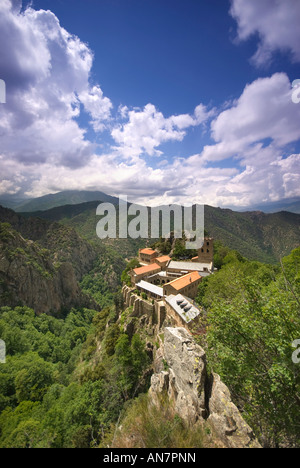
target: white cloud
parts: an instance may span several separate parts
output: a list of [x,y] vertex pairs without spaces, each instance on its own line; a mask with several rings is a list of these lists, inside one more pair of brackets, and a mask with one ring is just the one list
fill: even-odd
[[129,109],[128,108],[126,105],[119,105],[118,112],[119,116],[120,114],[121,119],[123,119],[127,118]]
[[104,122],[110,119],[110,113],[112,108],[112,104],[109,98],[103,96],[103,93],[99,86],[95,86],[90,90],[86,89],[79,94],[79,99],[83,104],[86,111],[91,115],[92,119],[92,124],[95,131],[102,131],[105,127]]
[[179,130],[172,120],[165,118],[162,113],[156,110],[155,106],[151,104],[147,104],[142,111],[138,110],[133,110],[128,113],[129,121],[123,125],[113,129],[111,134],[114,139],[120,146],[123,154],[133,158],[144,152],[151,156],[162,154],[156,149],[161,143],[172,140],[181,141],[186,133]]
[[0,120],[1,151],[9,158],[29,164],[50,162],[54,164],[75,167],[84,166],[93,153],[94,147],[85,137],[85,132],[74,118],[80,114],[80,102],[91,117],[95,130],[102,130],[105,122],[110,118],[111,102],[106,98],[98,85],[91,86],[90,79],[93,55],[87,45],[61,27],[57,18],[51,11],[36,10],[29,8],[22,12],[11,5],[10,0],[3,0],[0,5],[0,57],[2,78],[7,82],[7,104],[1,107]]
[[225,160],[235,160],[241,167],[239,173],[219,188],[216,193],[216,198],[220,204],[229,203],[243,206],[264,201],[271,201],[289,197],[300,196],[299,165],[300,155],[296,154],[285,157],[286,146],[300,140],[300,106],[293,103],[291,97],[291,85],[287,76],[283,73],[278,73],[268,78],[258,79],[246,86],[240,98],[233,102],[231,107],[220,113],[211,125],[211,134],[216,143],[209,146],[205,146],[201,154],[197,156],[198,163],[207,167],[213,162],[220,164]]
[[[157,169],[148,166],[143,159],[137,159],[132,165],[119,160],[118,155],[114,153],[100,156],[93,155],[84,167],[79,168],[59,167],[47,162],[42,166],[34,167],[34,176],[31,180],[32,167],[20,164],[19,168],[28,186],[27,195],[33,197],[62,190],[80,190],[84,189],[91,190],[101,190],[113,195],[127,194],[129,200],[150,205],[155,205],[163,203],[185,203],[204,202],[212,204],[217,202],[215,196],[216,188],[230,181],[233,176],[237,173],[237,169],[216,169],[200,167],[196,160],[183,161],[175,160],[172,164],[168,163]],[[0,159],[0,170],[4,169],[15,186],[18,180],[17,175],[13,173],[14,164],[9,167],[6,161],[3,166]]]
[[13,195],[18,192],[19,188],[20,187],[15,187],[13,182],[11,180],[7,180],[5,179],[0,181],[0,194],[3,193],[11,195]]
[[290,52],[292,60],[296,62],[300,62],[300,5],[299,0],[232,0],[230,13],[236,20],[238,24],[238,38],[241,40],[246,40],[256,33],[259,35],[259,43],[257,51],[252,59],[256,65],[262,65],[270,62],[274,51],[279,50],[285,53]]
[[128,122],[112,129],[111,134],[116,143],[119,145],[118,150],[125,156],[132,158],[138,157],[144,152],[151,156],[159,156],[163,153],[157,149],[161,144],[170,141],[182,141],[186,134],[186,129],[199,125],[212,116],[214,111],[208,111],[204,105],[199,105],[195,110],[194,115],[184,114],[171,116],[167,118],[150,103],[145,106],[143,110],[138,109],[130,111],[126,108],[128,115]]
[[[165,203],[205,203],[218,206],[244,206],[291,197],[300,196],[300,154],[284,155],[287,145],[300,139],[300,107],[291,101],[291,86],[286,74],[275,74],[269,78],[259,79],[246,86],[241,96],[224,111],[220,112],[211,123],[211,134],[216,143],[205,147],[203,151],[186,158],[174,158],[171,162],[165,158],[158,162],[156,170],[140,157],[143,151],[156,155],[160,144],[173,138],[180,140],[188,127],[197,125],[196,114],[165,117],[151,104],[142,110],[124,111],[125,125],[113,130],[118,146],[109,150],[108,154],[83,156],[84,165],[57,163],[59,150],[66,137],[73,142],[74,148],[89,152],[91,148],[82,146],[83,136],[78,135],[70,119],[67,127],[62,124],[61,133],[56,133],[57,147],[52,146],[58,153],[51,158],[45,154],[43,164],[36,164],[32,158],[22,158],[17,162],[0,155],[0,172],[5,175],[5,182],[0,188],[0,192],[22,186],[31,197],[67,189],[100,189],[114,195],[125,194],[132,200],[150,205]],[[51,139],[53,129],[50,124],[47,138]],[[128,159],[135,150],[135,157]],[[207,116],[208,112],[203,110],[202,115]],[[40,161],[41,153],[35,156]],[[45,127],[42,133],[45,139]],[[28,146],[31,139],[28,134]],[[14,144],[20,145],[17,139]]]
[[[278,73],[268,78],[258,79],[247,85],[239,98],[226,104],[226,110],[210,110],[201,103],[192,113],[166,116],[151,103],[140,109],[119,105],[113,118],[111,100],[104,95],[100,86],[91,82],[93,55],[88,46],[62,28],[56,16],[49,11],[36,11],[31,8],[22,13],[16,8],[12,10],[10,0],[0,0],[0,60],[8,87],[7,104],[0,107],[0,170],[1,176],[0,193],[17,193],[19,189],[33,197],[68,189],[98,189],[114,195],[127,194],[129,199],[152,205],[163,203],[204,203],[223,206],[230,205],[243,206],[300,195],[300,155],[287,148],[300,140],[300,105],[293,103],[291,85],[285,73]],[[161,145],[168,142],[182,142],[189,131],[199,126],[210,129],[213,144],[199,147],[198,153],[185,158],[179,158],[171,154],[162,155]],[[83,107],[88,114],[95,131],[109,130],[115,144],[100,156],[95,154],[95,149],[77,119]],[[247,29],[242,20],[254,10],[250,5],[240,16],[240,38],[247,38],[253,26]],[[164,156],[152,165],[146,162],[145,156]],[[236,10],[243,2],[235,1]]]
[[291,97],[291,85],[286,73],[276,73],[270,77],[259,79],[246,86],[240,98],[234,102],[230,108],[220,113],[211,125],[212,137],[216,141],[215,145],[205,147],[203,153],[204,160],[221,160],[230,157],[239,157],[247,160],[247,153],[253,144],[266,141],[268,146],[281,147],[300,139],[300,106],[293,103]]

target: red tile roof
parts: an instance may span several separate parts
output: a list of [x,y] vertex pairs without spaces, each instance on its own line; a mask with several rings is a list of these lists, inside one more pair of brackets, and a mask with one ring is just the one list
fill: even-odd
[[152,264],[137,268],[133,270],[136,275],[139,275],[149,273],[153,271],[161,270],[161,267],[155,263]]
[[189,285],[192,284],[198,280],[202,278],[201,277],[197,271],[193,271],[195,272],[189,273],[179,278],[174,280],[169,283],[168,284],[172,286],[174,289],[179,290],[180,290]]
[[171,259],[168,255],[164,255],[166,256],[163,256],[156,258],[156,262],[166,262],[171,260]]
[[156,254],[156,250],[155,252],[154,250],[147,248],[140,250],[140,254],[151,255]]

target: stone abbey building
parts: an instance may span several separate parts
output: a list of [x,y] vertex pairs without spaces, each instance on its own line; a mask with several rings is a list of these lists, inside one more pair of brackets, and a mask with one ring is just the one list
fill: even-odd
[[214,239],[206,237],[202,246],[198,251],[198,255],[190,260],[186,261],[174,261],[167,255],[161,255],[155,250],[148,248],[139,250],[139,259],[140,267],[133,269],[130,273],[132,289],[138,292],[154,302],[163,302],[167,311],[179,326],[184,326],[198,318],[201,311],[193,301],[197,294],[198,287],[203,278],[214,272],[213,259],[213,250]]

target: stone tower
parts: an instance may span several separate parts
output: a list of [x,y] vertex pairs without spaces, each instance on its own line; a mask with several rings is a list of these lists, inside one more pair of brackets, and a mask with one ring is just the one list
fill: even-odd
[[212,238],[206,237],[205,239],[204,237],[204,242],[202,248],[198,249],[198,262],[201,263],[212,263],[213,261],[214,247],[214,239]]

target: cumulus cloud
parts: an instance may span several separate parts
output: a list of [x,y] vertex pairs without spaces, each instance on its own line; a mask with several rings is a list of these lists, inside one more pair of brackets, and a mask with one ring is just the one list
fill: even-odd
[[285,73],[276,73],[270,77],[258,79],[246,86],[240,98],[233,102],[231,107],[220,113],[211,125],[212,137],[217,143],[211,146],[205,146],[203,153],[203,157],[208,160],[222,160],[234,156],[240,157],[253,143],[261,142],[262,146],[267,139],[274,147],[283,147],[287,144],[300,139],[300,106],[294,104],[291,97],[292,93],[290,81]]
[[[59,179],[57,175],[57,168],[48,162],[35,169],[34,178],[30,179],[30,167],[21,165],[20,170],[25,179],[24,181],[28,188],[26,195],[33,197],[48,193],[53,193],[63,190],[80,190],[84,189],[91,190],[100,190],[116,196],[126,194],[129,200],[154,206],[165,203],[187,203],[204,202],[212,204],[216,202],[215,194],[216,188],[230,181],[232,177],[239,172],[235,169],[216,169],[200,167],[196,160],[194,165],[191,160],[185,161],[177,159],[157,169],[151,167],[141,158],[137,159],[132,165],[120,160],[116,154],[104,154],[100,156],[93,155],[85,167],[72,169],[65,167],[59,168]],[[13,180],[16,187],[17,177],[11,173],[8,180]],[[4,170],[9,174],[6,164]]]
[[[203,203],[222,206],[230,205],[241,206],[290,197],[300,196],[300,155],[287,149],[300,140],[300,105],[293,103],[291,85],[286,74],[278,73],[266,78],[258,79],[247,85],[239,98],[218,110],[199,104],[193,112],[166,116],[151,102],[139,109],[120,104],[114,115],[112,102],[103,92],[99,84],[90,81],[94,55],[89,47],[78,38],[62,28],[57,17],[51,12],[29,8],[21,13],[19,1],[0,0],[0,60],[2,73],[7,85],[7,104],[0,106],[0,193],[12,194],[21,192],[33,197],[68,189],[102,190],[114,195],[125,194],[132,200],[151,205],[170,203]],[[211,144],[199,148],[197,153],[180,157],[162,152],[162,145],[169,142],[182,142],[191,130],[202,132],[203,128],[210,130]],[[248,38],[254,29],[257,1],[249,2],[243,11],[239,8],[244,2],[236,0],[232,2],[232,12],[239,21],[239,38]],[[102,155],[97,155],[96,149],[79,122],[82,109],[88,114],[91,127],[98,133],[106,130],[113,143],[102,147]],[[266,47],[266,35],[261,35],[260,48]],[[251,14],[253,19],[249,26],[245,19]],[[289,45],[296,59],[296,46]]]
[[238,26],[238,40],[248,40],[253,34],[258,34],[259,38],[259,44],[256,52],[252,59],[256,65],[261,65],[271,62],[273,52],[277,50],[285,53],[289,52],[293,61],[300,62],[300,5],[298,0],[232,0],[230,12],[233,17],[237,22]]
[[[34,197],[67,189],[100,189],[114,195],[125,194],[132,200],[150,205],[169,203],[203,203],[222,206],[247,206],[261,202],[280,200],[284,198],[300,196],[300,154],[285,155],[287,146],[300,139],[300,107],[291,101],[291,85],[286,75],[281,73],[248,84],[239,98],[217,114],[215,110],[211,113],[199,105],[192,115],[185,114],[176,116],[166,117],[152,105],[130,111],[123,105],[119,110],[126,122],[112,130],[117,146],[110,148],[108,153],[100,155],[92,154],[88,157],[82,156],[86,164],[79,166],[60,164],[58,178],[57,159],[53,160],[46,155],[43,164],[36,165],[25,158],[20,158],[17,172],[15,161],[0,154],[0,171],[5,177],[0,190],[12,193],[14,188],[22,186],[27,195]],[[162,142],[182,139],[187,129],[208,121],[208,115],[214,117],[210,124],[211,137],[214,143],[206,146],[198,153],[185,158],[158,159],[157,168],[151,167],[141,155],[144,151],[153,156],[160,154],[159,146]],[[62,145],[66,129],[62,128],[61,141]],[[80,137],[77,146],[84,150]],[[48,138],[51,139],[52,130],[50,126]],[[72,127],[68,137],[72,138]]]
[[93,146],[85,137],[85,130],[81,128],[75,118],[79,116],[81,103],[92,119],[92,124],[97,131],[102,130],[106,121],[110,118],[111,102],[103,93],[99,86],[90,84],[90,76],[93,59],[93,54],[86,44],[82,43],[79,38],[69,33],[61,27],[58,19],[51,11],[35,10],[29,7],[22,13],[16,2],[13,6],[10,0],[2,0],[0,6],[0,52],[1,74],[7,85],[7,104],[1,107],[0,122],[1,152],[8,158],[29,164],[50,162],[54,164],[71,167],[82,167],[92,155],[94,150]]
[[[157,149],[161,144],[170,141],[182,141],[186,134],[186,129],[202,124],[213,115],[214,110],[208,111],[204,105],[197,106],[193,115],[187,114],[174,115],[166,118],[154,105],[149,103],[141,110],[134,110],[130,111],[126,108],[128,115],[128,121],[112,130],[111,134],[116,143],[119,145],[118,150],[125,156],[132,158],[138,157],[143,153],[153,156],[159,156],[163,153]],[[124,108],[122,110],[124,116]]]
[[86,111],[91,115],[92,119],[91,123],[93,127],[96,132],[101,131],[105,128],[105,121],[109,120],[112,107],[113,107],[111,102],[109,98],[103,96],[103,92],[99,86],[95,86],[91,89],[86,89],[79,94],[79,99],[82,103]]
[[216,144],[205,146],[201,154],[197,156],[199,164],[208,165],[213,162],[221,162],[231,158],[239,164],[241,169],[237,175],[217,191],[217,198],[220,203],[229,202],[233,204],[245,205],[261,201],[272,201],[293,196],[300,196],[299,171],[299,165],[300,155],[296,154],[285,157],[286,146],[300,140],[300,106],[293,103],[291,97],[291,85],[286,74],[282,73],[277,73],[270,77],[256,80],[252,83],[246,86],[241,96],[227,109],[219,114],[211,125],[211,134]]

